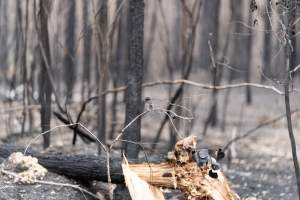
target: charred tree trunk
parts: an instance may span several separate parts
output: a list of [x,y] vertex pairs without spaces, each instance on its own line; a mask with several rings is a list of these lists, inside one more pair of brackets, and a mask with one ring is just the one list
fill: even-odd
[[[203,1],[203,7],[202,14],[204,17],[205,23],[204,21],[205,26],[202,26],[201,31],[201,36],[200,53],[201,61],[200,68],[211,68],[212,82],[215,86],[219,85],[220,79],[220,73],[219,66],[215,64],[213,59],[215,58],[218,52],[218,27],[219,23],[220,1],[218,0],[211,1]],[[213,127],[217,125],[218,120],[217,119],[217,96],[218,92],[214,89],[212,92],[211,101],[212,103],[206,120],[204,124],[203,134],[204,136],[209,125],[213,126]]]
[[[96,20],[97,26],[98,56],[100,63],[99,73],[98,92],[99,97],[98,100],[98,121],[97,126],[98,124],[98,139],[103,142],[105,142],[106,138],[106,95],[101,95],[106,89],[107,88],[108,74],[108,50],[109,52],[108,46],[107,25],[108,16],[107,5],[108,1],[106,0],[99,0],[98,3]],[[99,149],[99,153],[101,152],[101,148],[99,145],[98,151]]]
[[[245,66],[246,70],[245,77],[245,82],[249,83],[251,80],[251,62],[252,38],[252,29],[249,29],[249,35],[245,43],[246,54],[245,57]],[[247,86],[245,91],[246,93],[246,102],[249,106],[252,102],[252,94],[250,86]],[[248,24],[250,25],[254,24],[252,22],[252,15],[251,11],[249,11],[248,18]],[[268,51],[270,50],[266,49],[264,50]]]
[[154,1],[155,6],[154,4],[153,8],[154,10],[151,10],[151,20],[149,30],[152,30],[149,33],[148,37],[146,35],[145,38],[148,38],[148,39],[149,40],[145,41],[144,56],[144,73],[146,77],[143,78],[147,79],[148,71],[149,71],[150,61],[152,50],[154,43],[156,34],[155,33],[157,25],[157,16],[155,11],[157,9],[156,6],[156,2]]
[[66,101],[67,103],[71,101],[72,99],[73,91],[75,83],[76,65],[74,61],[75,59],[75,34],[76,22],[75,18],[76,8],[76,1],[72,0],[74,1],[65,1],[66,5],[67,13],[65,25],[65,45],[64,66],[65,85],[66,97]]
[[[41,61],[39,60],[41,59],[39,51],[40,51],[39,46],[37,40],[36,43],[32,46],[32,50],[34,53],[33,59],[32,60],[30,64],[29,70],[28,85],[29,89],[27,97],[28,97],[28,103],[29,105],[38,103],[37,102],[37,99],[34,94],[39,92],[38,91],[37,85],[38,79],[37,74],[39,73],[37,69],[38,69],[38,66]],[[35,123],[35,119],[34,112],[31,108],[28,112],[29,129],[29,133],[32,133],[34,128]]]
[[[91,61],[90,63],[91,57],[91,51],[92,33],[92,29],[89,24],[90,23],[88,10],[89,6],[89,1],[85,0],[83,4],[82,13],[83,28],[84,32],[83,45],[83,72],[82,82],[81,89],[81,99],[82,103],[86,98],[89,98],[91,94],[91,76],[90,78],[91,70]],[[86,90],[87,92],[87,97],[86,94]]]
[[295,33],[296,35],[295,28],[296,16],[297,0],[293,0],[291,1],[286,1],[285,3],[285,7],[289,13],[287,17],[287,22],[286,27],[288,38],[287,37],[288,42],[285,44],[286,68],[285,80],[284,84],[285,98],[286,116],[287,120],[287,125],[291,147],[294,166],[297,185],[298,191],[298,197],[300,200],[300,169],[297,155],[297,151],[295,138],[293,130],[292,122],[291,118],[290,99],[289,88],[290,90],[290,82],[292,81],[292,77],[291,70],[293,70],[296,65],[296,40]]
[[201,34],[200,49],[200,56],[201,60],[200,64],[200,68],[207,69],[211,66],[212,62],[211,60],[209,47],[208,45],[208,41],[210,41],[213,49],[216,52],[218,44],[218,22],[220,7],[220,0],[213,0],[209,1],[203,1],[203,5],[202,6],[200,19],[201,25],[201,29],[200,36]]
[[[1,7],[0,5],[1,13],[1,43],[2,48],[3,48],[0,53],[1,57],[0,56],[1,60],[0,62],[2,66],[4,66],[5,71],[7,74],[8,69],[8,57],[7,59],[8,51],[8,41],[7,43],[8,35],[8,16],[7,12],[8,8],[8,1],[1,1]],[[6,73],[4,79],[4,80],[8,81],[7,75]]]
[[265,73],[267,76],[271,76],[271,66],[272,40],[271,33],[270,33],[272,21],[272,14],[271,10],[270,5],[271,2],[267,2],[266,9],[266,13],[264,16],[264,26],[266,31],[264,33],[264,44],[263,59],[263,63],[262,72],[261,79],[263,82],[266,78],[264,76]]
[[[10,81],[10,88],[11,90],[15,90],[18,83],[18,78],[17,74],[18,74],[19,59],[21,51],[21,47],[22,31],[22,16],[21,5],[20,1],[17,1],[15,5],[16,5],[16,9],[15,28],[15,44],[14,57],[14,61],[13,72],[12,77]],[[10,99],[11,101],[14,99]]]
[[28,10],[29,2],[30,1],[26,0],[25,9],[25,25],[23,35],[23,42],[22,61],[22,69],[23,95],[23,112],[22,110],[23,119],[21,129],[21,134],[24,135],[26,123],[27,116],[27,112],[26,107],[28,104],[28,86],[27,73],[28,75],[27,68],[27,49],[28,23]]
[[[119,18],[118,24],[118,28],[116,41],[117,41],[114,47],[115,50],[114,57],[111,61],[112,64],[110,68],[111,72],[112,83],[114,88],[124,84],[125,80],[125,69],[127,69],[128,63],[128,42],[127,38],[128,26],[128,3],[126,2],[121,9],[121,16],[123,16]],[[116,126],[118,121],[117,116],[117,112],[118,94],[114,92],[113,96],[113,100],[111,106],[111,125],[110,129],[109,138],[111,139],[113,138],[116,131]],[[118,9],[122,4],[123,2],[122,0],[118,0],[117,2],[118,6],[117,5]]]
[[[184,59],[185,59],[182,53],[183,52],[188,50],[188,43],[186,37],[186,33],[189,28],[192,24],[192,17],[188,15],[188,11],[184,8],[183,4],[188,3],[185,1],[181,1],[183,2],[176,1],[176,21],[174,27],[174,41],[168,42],[168,50],[170,55],[168,57],[173,60],[168,61],[169,64],[167,64],[169,73],[169,80],[174,80],[174,70],[181,70],[181,77],[184,77],[185,70]],[[178,134],[175,129],[175,127],[178,131],[183,128],[180,123],[181,119],[175,118],[172,123],[169,123],[169,130],[170,128],[169,137],[169,144],[168,149],[171,150],[176,143],[178,138]],[[183,86],[181,94],[178,98],[173,104],[182,105],[183,101],[184,90],[184,86]],[[182,115],[182,111],[180,107],[175,107],[174,112],[181,116]],[[170,84],[169,89],[169,98],[171,100],[174,86]],[[171,38],[165,38],[169,41]]]
[[[234,41],[233,46],[230,53],[230,60],[229,64],[234,67],[236,68],[240,68],[244,66],[245,62],[245,61],[242,60],[247,56],[248,56],[244,48],[244,43],[243,45],[242,37],[237,36]],[[238,0],[231,0],[230,5],[232,16],[232,20],[235,21],[243,21],[243,14],[244,2],[242,2]],[[240,23],[235,23],[234,28],[234,33],[238,34],[243,33],[244,29],[244,26]],[[238,75],[235,70],[231,70],[229,78],[235,79]],[[240,52],[240,56],[236,56],[236,52]]]
[[[50,129],[51,113],[51,99],[52,89],[50,81],[49,73],[47,73],[47,68],[51,68],[51,58],[49,41],[48,26],[48,17],[50,13],[51,7],[51,0],[43,0],[39,2],[39,13],[38,17],[39,25],[39,30],[38,30],[40,46],[40,54],[42,58],[40,65],[41,66],[40,73],[40,85],[39,100],[41,105],[41,109],[40,113],[41,117],[41,126],[42,132],[48,131]],[[43,135],[44,141],[43,146],[45,150],[50,144],[50,135],[51,134],[47,133]]]
[[[242,55],[243,49],[242,44],[240,40],[236,39],[234,42],[233,46],[230,51],[230,59],[229,64],[232,65],[237,68],[241,66],[241,60],[240,56],[236,56],[236,52],[240,52]],[[243,5],[242,7],[243,2],[236,0],[231,0],[230,5],[232,15],[231,17],[232,21],[242,21],[242,11]],[[226,122],[228,107],[230,97],[231,89],[227,89],[225,94],[224,96],[224,100],[222,112],[222,120],[221,129],[224,131],[226,127]],[[228,77],[228,84],[231,84],[236,76],[237,76],[235,70],[230,70]],[[233,28],[235,33],[241,33],[243,29],[242,30],[242,25],[239,23],[235,23],[234,28]]]
[[[35,82],[36,78],[35,74],[36,68],[37,59],[36,58],[36,54],[30,64],[29,70],[28,85],[28,92],[27,96],[28,100],[28,105],[32,105],[35,101],[34,97],[35,89]],[[34,113],[32,109],[28,110],[28,125],[29,123],[28,132],[31,133],[32,133],[34,129]],[[33,52],[37,53],[37,47],[34,47],[34,48]]]
[[[129,50],[128,48],[129,56],[129,64],[127,70],[126,108],[125,125],[129,123],[138,115],[142,112],[142,93],[143,71],[143,51],[144,29],[144,0],[129,0],[128,25],[128,32]],[[141,138],[141,122],[140,118],[132,123],[124,132],[123,139],[126,140],[123,144],[123,149],[126,155],[130,158],[137,158],[139,153],[140,147],[135,144],[129,142],[140,142]]]
[[[117,109],[118,97],[118,93],[113,93],[113,99],[111,105],[111,123],[109,135],[109,139],[113,139],[114,138],[114,134],[115,134],[118,121],[117,114]],[[114,80],[113,82],[113,87],[116,88],[117,86],[116,82]]]

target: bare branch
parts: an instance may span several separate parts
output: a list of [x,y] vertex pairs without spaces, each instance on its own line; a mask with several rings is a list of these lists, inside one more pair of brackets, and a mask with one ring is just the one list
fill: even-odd
[[[258,130],[264,127],[275,123],[285,118],[286,116],[286,114],[284,113],[272,119],[266,121],[247,131],[244,134],[237,136],[229,141],[226,145],[225,144],[223,148],[224,152],[226,150],[234,143],[245,138],[246,138],[251,135]],[[291,114],[296,114],[294,113],[300,112],[300,109],[296,109],[292,111],[291,110]]]

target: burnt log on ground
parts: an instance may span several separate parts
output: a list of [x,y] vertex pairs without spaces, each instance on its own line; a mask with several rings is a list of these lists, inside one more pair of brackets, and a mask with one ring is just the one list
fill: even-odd
[[[37,158],[39,163],[46,168],[51,172],[67,176],[74,179],[79,180],[95,180],[100,181],[107,182],[108,179],[107,174],[107,160],[106,156],[82,155],[64,155],[60,153],[55,153],[51,152],[46,154],[40,153],[29,148],[26,153],[26,154]],[[122,169],[122,159],[114,157],[110,159],[110,175],[113,183],[117,184],[124,183],[124,179]],[[0,158],[8,158],[11,153],[18,152],[24,152],[25,148],[24,147],[11,144],[0,144]],[[153,157],[151,158],[147,158],[148,162],[155,163],[164,161],[164,157]],[[130,163],[140,163],[146,161],[140,160],[129,160]]]
[[[168,153],[167,159],[159,160],[155,163],[152,159],[148,159],[148,162],[143,162],[136,160],[130,160],[129,163],[121,161],[121,158],[112,158],[109,163],[110,171],[110,175],[112,183],[124,183],[124,174],[126,178],[126,184],[128,184],[128,175],[133,173],[138,177],[149,184],[159,188],[161,187],[175,189],[179,189],[187,199],[195,200],[196,199],[204,199],[217,200],[221,199],[228,200],[238,200],[239,198],[231,189],[229,184],[223,173],[218,169],[217,165],[213,163],[211,159],[198,163],[194,158],[196,146],[196,137],[192,136],[177,142],[173,151]],[[52,153],[42,154],[29,149],[26,154],[37,158],[39,163],[51,172],[64,175],[79,180],[96,180],[108,182],[107,169],[107,159],[105,156],[69,155],[56,154]],[[24,152],[24,148],[17,146],[4,144],[0,146],[0,157],[7,158],[12,152]],[[126,167],[126,173],[124,170]]]
[[[106,157],[102,156],[86,155],[66,155],[55,153],[49,153],[45,154],[39,153],[30,149],[26,154],[37,158],[39,163],[46,168],[51,172],[63,175],[79,180],[96,180],[100,181],[107,182],[107,161]],[[110,160],[110,175],[113,183],[123,183],[124,181],[121,164],[121,158],[114,158]],[[0,147],[0,157],[5,158],[9,157],[10,154],[14,152],[24,152],[24,147],[8,144],[2,144]]]

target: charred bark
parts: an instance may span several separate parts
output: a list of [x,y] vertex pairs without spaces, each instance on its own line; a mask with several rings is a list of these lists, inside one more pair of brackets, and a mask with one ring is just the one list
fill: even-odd
[[[82,80],[83,82],[81,86],[81,99],[82,103],[85,99],[85,98],[89,98],[91,94],[91,75],[90,77],[91,69],[91,61],[90,63],[91,58],[91,54],[92,34],[92,29],[89,24],[90,23],[89,18],[89,14],[88,10],[89,6],[89,1],[85,0],[83,4],[82,12],[83,28],[84,32],[83,45],[84,50],[83,57],[83,75]],[[86,90],[87,92],[87,97],[86,94]]]
[[[121,16],[123,16],[119,18],[118,24],[118,28],[116,40],[117,41],[115,45],[114,46],[114,59],[111,59],[111,64],[110,69],[113,87],[115,88],[121,85],[124,85],[125,79],[125,69],[127,69],[128,63],[128,39],[127,41],[128,35],[128,18],[128,2],[125,2],[123,6],[121,12]],[[117,117],[117,112],[118,94],[114,92],[113,96],[113,100],[111,106],[111,125],[110,129],[109,138],[111,139],[113,138],[116,131]],[[123,1],[122,0],[118,0],[117,2],[118,8],[122,5]]]
[[[49,154],[41,154],[35,151],[31,150],[25,155],[30,155],[38,158],[40,164],[46,168],[51,172],[63,175],[79,180],[97,180],[107,182],[107,158],[103,156],[85,155],[75,155]],[[110,169],[112,181],[114,183],[123,183],[124,181],[121,165],[121,158],[113,158],[110,162]],[[0,157],[7,158],[11,153],[16,152],[24,152],[24,148],[19,146],[4,144],[0,146]]]
[[266,9],[266,13],[264,16],[264,24],[265,30],[269,30],[267,31],[265,31],[264,36],[264,47],[263,58],[263,62],[264,66],[262,67],[263,73],[261,76],[261,80],[264,81],[265,81],[266,77],[265,79],[264,74],[268,75],[266,76],[271,76],[272,72],[271,68],[272,46],[272,36],[270,32],[268,31],[271,30],[272,18],[271,20],[272,14],[270,4],[272,2],[267,2]]
[[[218,86],[220,81],[220,71],[218,65],[214,64],[215,60],[214,60],[217,54],[218,50],[218,27],[219,23],[220,1],[218,0],[211,1],[205,1],[203,4],[203,16],[205,21],[203,24],[201,31],[201,35],[202,37],[200,45],[200,53],[201,61],[200,68],[210,68],[212,78],[212,82],[214,86]],[[208,127],[210,125],[213,127],[217,125],[218,120],[217,117],[218,107],[217,102],[218,98],[217,97],[218,93],[216,89],[213,89],[211,96],[211,104],[209,112],[207,118],[204,123],[204,128],[202,134],[205,135]]]
[[73,92],[73,90],[75,82],[76,66],[74,61],[75,57],[75,34],[76,22],[75,18],[76,6],[76,1],[66,1],[67,14],[66,18],[65,29],[65,49],[66,47],[64,58],[64,70],[65,82],[66,88],[65,86],[66,96],[66,100],[67,104],[71,100]]
[[300,170],[299,163],[297,155],[297,148],[293,129],[291,117],[290,100],[290,83],[292,80],[292,75],[291,70],[293,70],[296,65],[296,36],[295,38],[296,30],[295,24],[296,20],[296,14],[297,0],[293,0],[291,1],[287,1],[285,2],[285,6],[288,10],[287,22],[286,27],[287,25],[286,35],[287,33],[289,42],[285,44],[286,67],[286,71],[284,85],[284,92],[286,113],[287,125],[291,147],[293,161],[294,167],[297,186],[298,192],[298,197],[300,200]]
[[[52,89],[50,81],[49,73],[47,71],[47,67],[51,68],[51,58],[49,41],[48,24],[48,16],[50,12],[51,6],[51,1],[47,0],[48,1],[40,1],[39,8],[39,13],[38,17],[39,25],[39,30],[38,30],[40,46],[40,53],[42,58],[40,61],[41,70],[40,71],[40,85],[39,100],[41,105],[41,109],[40,113],[41,117],[41,126],[42,132],[48,131],[50,129],[51,113],[51,99]],[[43,146],[45,148],[49,147],[50,143],[50,134],[48,133],[43,135],[44,139]]]
[[[252,52],[251,54],[252,46],[252,29],[249,30],[249,35],[245,43],[246,54],[245,57],[245,66],[246,70],[245,77],[245,82],[249,83],[251,80],[251,58]],[[249,106],[252,102],[252,94],[250,86],[247,86],[245,92],[246,100],[246,102]],[[251,26],[252,22],[252,15],[251,10],[248,15],[248,22]],[[265,49],[266,51],[270,51],[269,49]]]
[[[128,48],[129,56],[129,64],[127,70],[126,109],[125,126],[129,123],[138,115],[142,112],[142,93],[143,71],[143,51],[144,29],[144,0],[129,0],[128,26],[128,38],[129,44]],[[140,142],[141,136],[141,120],[137,118],[125,131],[123,137],[124,140],[136,142]],[[123,149],[126,154],[129,158],[137,158],[139,153],[139,146],[135,144],[127,142],[123,142]]]
[[[108,9],[107,5],[108,1],[106,0],[102,0],[98,1],[98,14],[96,15],[97,29],[98,55],[98,59],[100,62],[100,67],[98,71],[99,73],[98,77],[99,77],[98,85],[97,89],[99,97],[98,100],[98,121],[97,125],[98,137],[99,140],[105,143],[106,137],[106,95],[101,95],[105,90],[106,92],[108,77],[108,50],[109,52],[108,45],[107,31]],[[98,150],[101,151],[101,147],[99,146]]]

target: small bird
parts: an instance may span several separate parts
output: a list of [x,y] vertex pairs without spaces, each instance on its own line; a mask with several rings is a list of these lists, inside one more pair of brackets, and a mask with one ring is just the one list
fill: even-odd
[[218,176],[217,172],[220,168],[220,165],[217,161],[223,158],[224,158],[225,154],[224,153],[221,149],[214,150],[208,149],[198,149],[192,153],[192,159],[196,162],[199,167],[207,166],[210,168],[209,172],[209,176],[213,178],[218,178]]
[[204,165],[208,165],[208,163],[210,159],[210,157],[208,149],[200,149],[198,150],[193,152],[192,155],[193,160],[196,162],[199,167],[203,167]]
[[153,106],[152,99],[150,97],[146,97],[144,100],[144,108],[146,111],[150,111],[153,110]]

